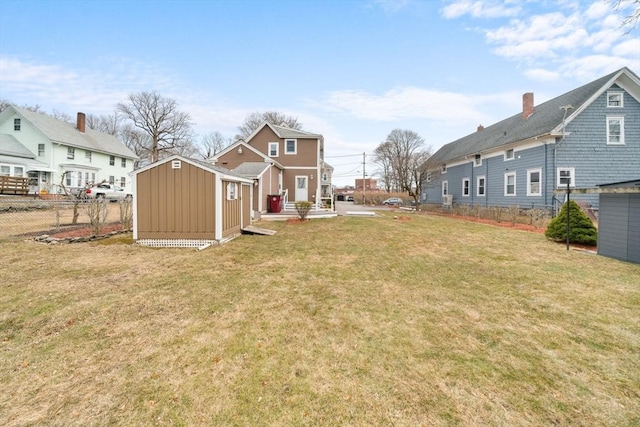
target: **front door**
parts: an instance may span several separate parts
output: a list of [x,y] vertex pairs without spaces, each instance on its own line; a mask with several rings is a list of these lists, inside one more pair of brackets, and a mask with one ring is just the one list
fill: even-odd
[[308,185],[307,176],[296,176],[296,184],[295,197],[295,201],[308,201]]

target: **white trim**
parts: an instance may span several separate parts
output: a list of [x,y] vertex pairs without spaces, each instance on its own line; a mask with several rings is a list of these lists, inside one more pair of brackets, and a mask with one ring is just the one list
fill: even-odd
[[[535,169],[527,170],[527,196],[541,196],[542,194],[542,170],[541,168],[537,168]],[[534,193],[531,190],[531,186],[532,182],[531,179],[531,175],[534,173],[538,173],[538,192]]]
[[[466,177],[464,178],[462,178],[462,197],[470,197],[471,193],[471,191],[470,178]],[[467,194],[465,194],[465,181],[467,185],[466,189],[467,191]]]
[[[620,116],[618,115],[614,116],[606,115],[606,145],[625,145],[624,119],[624,116]],[[620,130],[619,141],[611,142],[610,139],[612,135],[610,135],[610,123],[615,120],[619,121]]]
[[[476,185],[476,196],[481,197],[485,197],[486,195],[486,187],[487,183],[485,175],[480,175],[482,176],[477,176]],[[480,186],[480,182],[479,184],[480,179],[484,180],[484,185],[482,186],[483,190],[483,192],[481,195],[479,191],[481,187]]]
[[[516,172],[506,172],[504,175],[504,196],[507,197],[513,197],[517,196],[517,184],[516,186],[517,181],[516,176],[517,178]],[[508,193],[508,178],[510,177],[513,176],[513,193]]]

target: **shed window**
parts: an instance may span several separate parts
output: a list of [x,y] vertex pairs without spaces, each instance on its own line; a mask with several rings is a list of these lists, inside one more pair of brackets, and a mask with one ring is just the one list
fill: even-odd
[[236,200],[237,198],[237,184],[233,182],[229,182],[227,185],[227,200]]

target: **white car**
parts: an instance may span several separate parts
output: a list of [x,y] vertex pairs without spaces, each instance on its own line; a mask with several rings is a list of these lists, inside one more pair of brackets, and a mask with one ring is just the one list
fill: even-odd
[[109,200],[131,200],[133,196],[131,193],[127,193],[123,188],[116,185],[103,183],[93,187],[87,188],[85,192],[84,196],[88,198],[104,199]]

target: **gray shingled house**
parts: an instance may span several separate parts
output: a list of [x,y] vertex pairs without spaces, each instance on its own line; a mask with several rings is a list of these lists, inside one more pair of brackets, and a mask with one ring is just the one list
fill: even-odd
[[536,106],[531,92],[524,94],[522,112],[485,128],[481,126],[473,133],[445,145],[431,157],[432,167],[421,199],[427,203],[440,204],[444,202],[486,206],[508,206],[558,208],[564,201],[564,190],[568,182],[571,188],[594,191],[578,191],[571,197],[581,204],[598,210],[597,186],[604,182],[617,182],[638,179],[640,175],[640,78],[626,67]]

